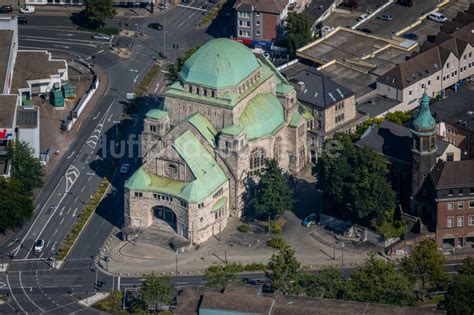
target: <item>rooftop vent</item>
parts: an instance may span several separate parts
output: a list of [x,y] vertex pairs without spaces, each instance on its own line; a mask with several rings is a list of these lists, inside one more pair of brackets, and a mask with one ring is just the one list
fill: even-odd
[[336,90],[341,97],[342,98],[344,98],[344,96],[340,89],[338,87]]
[[332,100],[333,101],[335,102],[336,100],[334,96],[333,96],[331,92],[328,93],[329,96]]
[[298,92],[300,92],[301,94],[301,92],[305,93],[306,88],[305,87],[305,82],[303,81],[298,81],[297,84],[298,88]]

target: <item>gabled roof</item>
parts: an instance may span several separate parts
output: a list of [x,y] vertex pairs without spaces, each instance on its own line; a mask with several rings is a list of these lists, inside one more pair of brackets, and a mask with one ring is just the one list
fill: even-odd
[[199,113],[196,113],[191,116],[187,119],[201,134],[209,143],[212,147],[216,147],[216,139],[215,139],[217,132],[210,122],[206,117]]
[[3,89],[5,81],[7,80],[6,76],[8,65],[11,50],[11,46],[13,38],[13,30],[0,30],[0,41],[1,45],[0,54],[0,93],[3,93]]
[[225,183],[228,179],[216,161],[199,141],[200,140],[188,130],[176,138],[172,146],[188,166],[196,180],[189,182],[181,181],[148,173],[142,166],[126,181],[125,186],[128,190],[158,192],[176,197],[191,203],[197,203],[201,202],[216,191],[220,187]]
[[251,7],[255,11],[257,11],[277,14],[281,14],[285,8],[288,4],[289,0],[238,0],[234,6],[237,11],[244,11],[249,12]]
[[430,175],[436,189],[462,188],[467,187],[474,187],[474,160],[462,160],[460,161],[438,162],[433,169]]
[[[297,99],[306,104],[317,107],[321,109],[325,109],[355,94],[352,91],[335,82],[315,69],[308,68],[308,69],[299,72],[290,79],[291,83],[297,86]],[[299,89],[299,82],[304,82],[304,88]]]
[[17,105],[18,95],[0,95],[0,131],[1,133],[3,128],[10,129],[14,127],[15,121],[15,116]]

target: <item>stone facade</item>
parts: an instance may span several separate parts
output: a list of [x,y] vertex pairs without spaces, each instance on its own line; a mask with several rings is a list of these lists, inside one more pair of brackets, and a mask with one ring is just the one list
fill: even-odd
[[[187,76],[182,71],[179,81],[172,85],[166,95],[163,110],[156,110],[145,118],[142,139],[143,165],[126,183],[125,206],[125,226],[147,228],[153,223],[154,217],[165,219],[175,228],[177,234],[193,244],[200,244],[224,229],[230,216],[239,217],[244,214],[248,199],[257,180],[256,173],[264,168],[264,159],[276,159],[283,170],[294,174],[304,167],[308,160],[307,147],[307,121],[299,114],[304,108],[297,102],[295,90],[264,60],[257,60],[253,54],[247,58],[254,58],[259,66],[244,77],[234,86],[201,86],[197,81],[189,82]],[[226,180],[214,183],[216,176],[207,172],[221,172]],[[199,156],[194,159],[192,155],[194,147],[199,147]],[[183,135],[196,141],[181,143]],[[233,46],[241,44],[224,40],[223,44]],[[217,55],[216,64],[220,63],[222,52]],[[192,70],[193,64],[184,66]],[[277,94],[277,86],[282,87]],[[187,148],[191,152],[182,152]],[[207,190],[203,196],[202,189]]]

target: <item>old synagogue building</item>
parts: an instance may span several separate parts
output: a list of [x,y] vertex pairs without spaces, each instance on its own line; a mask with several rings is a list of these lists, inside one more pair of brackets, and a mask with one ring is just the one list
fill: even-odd
[[284,171],[293,174],[302,169],[309,159],[307,147],[306,132],[311,115],[297,100],[296,91],[266,58],[256,56],[242,44],[228,39],[215,39],[206,43],[186,61],[179,75],[179,79],[167,89],[163,108],[150,110],[145,117],[142,139],[142,164],[125,183],[125,226],[140,229],[149,227],[156,217],[167,221],[178,234],[193,244],[200,244],[225,227],[230,216],[239,217],[245,212],[245,202],[251,192],[255,174],[263,168],[265,159],[275,159]]

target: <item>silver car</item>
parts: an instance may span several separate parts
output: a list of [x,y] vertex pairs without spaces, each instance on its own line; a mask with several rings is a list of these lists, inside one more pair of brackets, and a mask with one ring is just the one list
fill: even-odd
[[93,35],[92,38],[96,40],[106,41],[110,41],[111,40],[111,36],[103,33],[97,33]]

